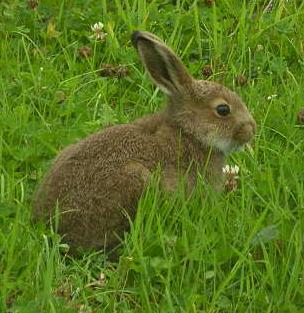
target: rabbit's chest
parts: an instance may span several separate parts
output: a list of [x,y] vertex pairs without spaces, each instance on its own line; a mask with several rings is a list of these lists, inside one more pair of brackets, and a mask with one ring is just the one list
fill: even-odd
[[195,187],[197,175],[193,168],[189,168],[188,170],[185,168],[177,168],[176,166],[170,165],[166,165],[162,170],[161,184],[164,189],[169,192],[174,192],[178,190],[179,186],[184,187],[189,193]]

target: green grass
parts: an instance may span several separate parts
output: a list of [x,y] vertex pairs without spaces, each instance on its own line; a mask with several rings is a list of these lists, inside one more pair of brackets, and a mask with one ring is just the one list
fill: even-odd
[[[275,1],[271,12],[264,12],[268,1],[243,1],[232,0],[214,1],[217,5],[209,6],[202,1],[89,0],[45,0],[34,10],[27,7],[26,0],[2,0],[0,8],[0,312],[227,312],[304,312],[304,256],[303,249],[304,227],[304,127],[296,124],[296,114],[304,104],[304,48],[303,44],[304,6],[302,1]],[[140,201],[137,216],[121,247],[121,257],[118,263],[110,263],[101,251],[74,259],[65,255],[66,247],[54,231],[31,221],[31,200],[34,191],[53,158],[63,147],[110,124],[125,123],[162,107],[165,99],[150,82],[130,42],[130,33],[136,29],[149,30],[161,37],[178,53],[196,78],[202,78],[202,67],[211,65],[213,73],[209,79],[218,81],[237,91],[247,103],[259,126],[253,150],[232,155],[228,162],[237,164],[241,167],[240,187],[235,193],[215,195],[200,184],[189,199],[181,191],[173,195],[164,195],[153,182]],[[129,69],[130,74],[125,78],[100,77],[97,72],[100,63],[121,64]],[[108,35],[104,43],[92,41],[90,26],[101,20]],[[91,47],[92,55],[87,59],[79,56],[79,49],[86,45]],[[247,76],[247,83],[240,87],[237,83],[239,75]],[[105,273],[105,281],[97,279]]]

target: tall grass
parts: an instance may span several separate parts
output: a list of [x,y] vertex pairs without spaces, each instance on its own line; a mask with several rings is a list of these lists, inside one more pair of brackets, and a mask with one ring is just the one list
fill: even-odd
[[[213,1],[211,6],[202,1],[89,0],[43,1],[34,9],[35,1],[3,1],[0,5],[0,64],[1,68],[0,87],[0,312],[293,312],[302,312],[304,305],[304,277],[303,254],[304,214],[303,126],[296,124],[296,114],[304,104],[304,52],[303,48],[304,4],[300,1],[273,1],[273,7],[267,9],[268,1]],[[53,158],[65,146],[110,124],[125,123],[145,114],[161,109],[164,98],[149,81],[130,42],[130,33],[136,29],[150,30],[163,38],[177,52],[195,77],[203,79],[203,67],[210,65],[210,79],[218,81],[237,91],[243,98],[254,115],[259,127],[253,148],[231,156],[230,163],[236,163],[241,167],[240,186],[236,192],[216,196],[201,180],[191,197],[185,195],[182,186],[178,192],[168,195],[158,188],[157,175],[140,200],[135,221],[131,221],[131,231],[123,239],[120,249],[121,258],[114,264],[101,251],[74,258],[65,254],[67,248],[53,229],[33,223],[31,219],[31,200],[34,191]],[[98,73],[100,63],[120,64],[128,68],[130,74],[123,78],[101,77]],[[91,39],[90,25],[101,20],[108,35],[103,43]],[[91,56],[84,59],[79,51],[84,46],[91,47]]]

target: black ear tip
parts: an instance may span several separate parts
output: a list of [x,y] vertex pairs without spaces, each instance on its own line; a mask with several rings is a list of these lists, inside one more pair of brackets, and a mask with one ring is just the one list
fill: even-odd
[[141,36],[141,32],[139,31],[134,31],[131,36],[131,40],[134,47],[137,48],[137,44],[139,39]]

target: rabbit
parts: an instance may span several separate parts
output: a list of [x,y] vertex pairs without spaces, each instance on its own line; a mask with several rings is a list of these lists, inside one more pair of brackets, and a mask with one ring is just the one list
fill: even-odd
[[129,218],[133,219],[136,213],[138,201],[146,187],[152,174],[157,168],[161,168],[161,184],[165,190],[174,191],[177,187],[181,175],[185,175],[187,185],[191,190],[195,187],[199,173],[215,190],[220,190],[223,183],[223,175],[222,170],[225,158],[230,152],[237,150],[252,139],[256,130],[256,123],[241,99],[236,93],[217,83],[203,80],[195,80],[189,73],[181,61],[170,48],[155,35],[144,31],[135,31],[132,35],[132,43],[137,50],[146,70],[156,85],[166,94],[168,99],[166,107],[160,112],[143,117],[128,124],[109,127],[65,148],[58,156],[36,192],[34,203],[34,214],[37,219],[47,220],[59,211],[59,221],[58,232],[63,236],[63,240],[73,249],[89,250],[112,249],[120,243],[120,239],[129,228]]

